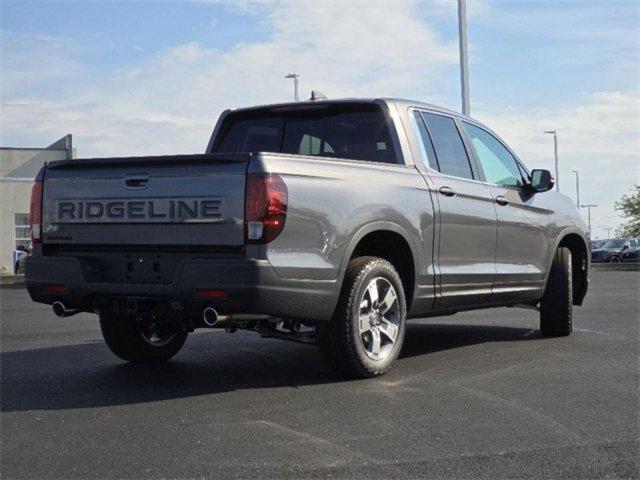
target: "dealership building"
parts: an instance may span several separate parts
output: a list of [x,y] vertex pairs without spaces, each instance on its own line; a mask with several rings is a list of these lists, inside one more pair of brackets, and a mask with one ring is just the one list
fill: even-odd
[[30,244],[29,223],[30,195],[34,178],[45,162],[75,158],[75,150],[72,145],[72,136],[69,134],[45,148],[22,148],[0,147],[0,275],[7,275],[14,274],[16,260],[24,249],[28,248]]

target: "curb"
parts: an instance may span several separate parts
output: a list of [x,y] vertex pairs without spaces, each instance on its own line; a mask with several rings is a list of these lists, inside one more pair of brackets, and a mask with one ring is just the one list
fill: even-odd
[[0,278],[0,285],[8,285],[15,284],[24,283],[24,275],[1,275]]
[[595,271],[640,271],[640,262],[631,262],[627,263],[591,263],[591,269]]

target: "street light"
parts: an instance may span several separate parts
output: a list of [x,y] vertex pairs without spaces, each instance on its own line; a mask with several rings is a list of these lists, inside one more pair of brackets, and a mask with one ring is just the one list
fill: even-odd
[[294,99],[297,103],[299,101],[298,84],[298,79],[300,75],[295,73],[291,73],[287,75],[283,78],[289,79],[293,79],[294,83]]
[[466,115],[470,114],[469,86],[468,73],[467,33],[466,14],[466,0],[458,0],[458,19],[460,64],[461,86],[462,108],[462,113]]
[[580,207],[580,195],[579,176],[579,171],[577,170],[572,170],[575,174],[576,180],[576,203],[578,210]]
[[588,212],[588,236],[590,239],[591,235],[591,208],[594,208],[598,206],[595,204],[587,204],[585,205],[581,205],[581,208],[587,208]]
[[543,133],[548,134],[553,134],[554,138],[554,145],[555,167],[555,185],[558,192],[560,191],[559,186],[559,173],[558,150],[558,145],[557,134],[556,130],[550,130]]

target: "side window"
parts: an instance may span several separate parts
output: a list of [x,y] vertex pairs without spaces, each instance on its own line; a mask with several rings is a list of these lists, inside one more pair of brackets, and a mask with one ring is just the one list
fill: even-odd
[[422,156],[426,166],[436,170],[439,170],[432,143],[421,116],[420,112],[414,110],[414,122],[418,132]]
[[432,141],[440,172],[444,174],[464,178],[473,179],[472,170],[461,138],[453,119],[445,116],[428,113],[422,114]]
[[462,122],[465,130],[469,136],[476,152],[485,176],[487,182],[494,184],[519,187],[523,185],[522,174],[517,162],[513,156],[494,136],[482,129],[466,122]]

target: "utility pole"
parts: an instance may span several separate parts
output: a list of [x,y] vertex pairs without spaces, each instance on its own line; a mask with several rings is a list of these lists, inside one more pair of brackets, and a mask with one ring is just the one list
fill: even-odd
[[559,171],[558,148],[558,143],[557,134],[556,130],[550,130],[543,133],[549,134],[553,134],[554,140],[554,145],[555,167],[555,185],[558,192],[560,191],[559,184]]
[[460,62],[462,108],[462,113],[466,115],[470,115],[469,85],[468,70],[467,30],[466,13],[466,0],[458,0],[458,19]]
[[610,233],[612,229],[613,231],[613,228],[611,227],[607,227],[603,228],[607,233],[607,237],[605,238],[611,238]]
[[581,205],[581,208],[587,208],[588,212],[588,237],[591,238],[591,208],[594,208],[598,206],[595,204],[587,204],[585,205]]
[[579,171],[577,170],[572,170],[575,174],[576,180],[576,204],[578,209],[580,209],[580,192],[579,175]]
[[291,73],[287,75],[283,78],[289,79],[289,78],[293,79],[294,83],[294,99],[297,103],[299,101],[298,80],[300,76],[300,75],[295,73]]

